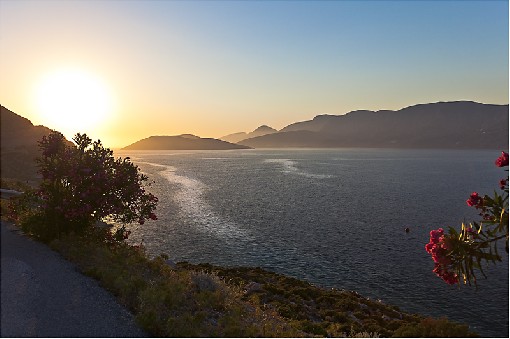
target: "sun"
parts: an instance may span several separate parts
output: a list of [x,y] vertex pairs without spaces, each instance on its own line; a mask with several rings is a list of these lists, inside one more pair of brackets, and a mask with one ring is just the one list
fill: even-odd
[[111,92],[102,79],[87,71],[75,68],[67,68],[53,71],[42,77],[36,86],[35,93],[35,105],[37,111],[45,125],[62,133],[67,136],[71,136],[78,132],[85,133],[100,126],[104,122],[110,118],[113,112],[113,102]]

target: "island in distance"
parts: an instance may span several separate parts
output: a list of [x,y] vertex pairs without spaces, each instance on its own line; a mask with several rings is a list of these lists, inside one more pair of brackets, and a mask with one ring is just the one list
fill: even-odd
[[153,136],[143,139],[121,149],[124,150],[220,150],[243,149],[249,149],[252,147],[232,143],[212,138],[203,138],[190,134],[183,134],[176,136]]

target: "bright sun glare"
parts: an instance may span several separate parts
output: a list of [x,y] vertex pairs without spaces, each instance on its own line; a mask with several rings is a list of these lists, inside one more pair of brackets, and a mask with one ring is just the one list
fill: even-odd
[[102,80],[91,73],[78,69],[62,69],[48,74],[42,78],[36,87],[35,102],[37,110],[44,124],[51,128],[59,131],[65,134],[66,136],[73,135],[77,132],[85,133],[94,128],[109,118],[113,109],[111,92]]

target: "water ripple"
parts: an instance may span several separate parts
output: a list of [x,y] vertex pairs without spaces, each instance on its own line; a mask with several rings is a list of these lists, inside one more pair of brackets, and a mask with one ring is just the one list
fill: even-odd
[[204,195],[208,188],[203,182],[189,177],[177,174],[176,167],[147,162],[138,162],[162,169],[157,173],[171,183],[177,184],[179,188],[174,194],[173,199],[178,205],[182,214],[189,220],[193,220],[195,227],[201,231],[220,238],[229,240],[241,238],[246,240],[250,238],[248,232],[238,225],[219,216],[206,201]]
[[273,163],[281,165],[283,169],[282,170],[283,173],[287,173],[291,174],[300,175],[309,178],[324,179],[333,177],[333,175],[314,174],[300,170],[297,166],[296,168],[297,162],[289,159],[265,159],[264,162],[267,163]]

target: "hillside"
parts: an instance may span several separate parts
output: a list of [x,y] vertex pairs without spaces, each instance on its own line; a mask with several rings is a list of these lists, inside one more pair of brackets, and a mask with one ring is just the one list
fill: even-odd
[[176,136],[153,136],[143,139],[123,148],[125,150],[218,150],[241,149],[246,149],[251,147],[239,145],[216,139],[210,138],[202,138],[188,134]]
[[227,135],[219,138],[221,140],[226,141],[232,143],[236,143],[242,140],[246,139],[253,138],[278,132],[277,130],[270,127],[266,125],[262,125],[253,131],[249,133],[244,132],[240,132]]
[[242,140],[240,144],[257,148],[304,147],[362,147],[385,148],[436,148],[459,149],[508,149],[508,126],[509,122],[508,105],[499,105],[483,104],[466,101],[457,102],[443,102],[411,106],[397,111],[355,111],[342,115],[318,115],[313,120],[294,123],[273,134]]
[[37,171],[36,164],[34,160],[39,155],[38,142],[44,136],[49,134],[52,130],[44,126],[34,126],[31,121],[14,113],[3,106],[0,106],[1,136],[1,177],[4,179],[12,179],[26,181],[31,181],[37,178]]

